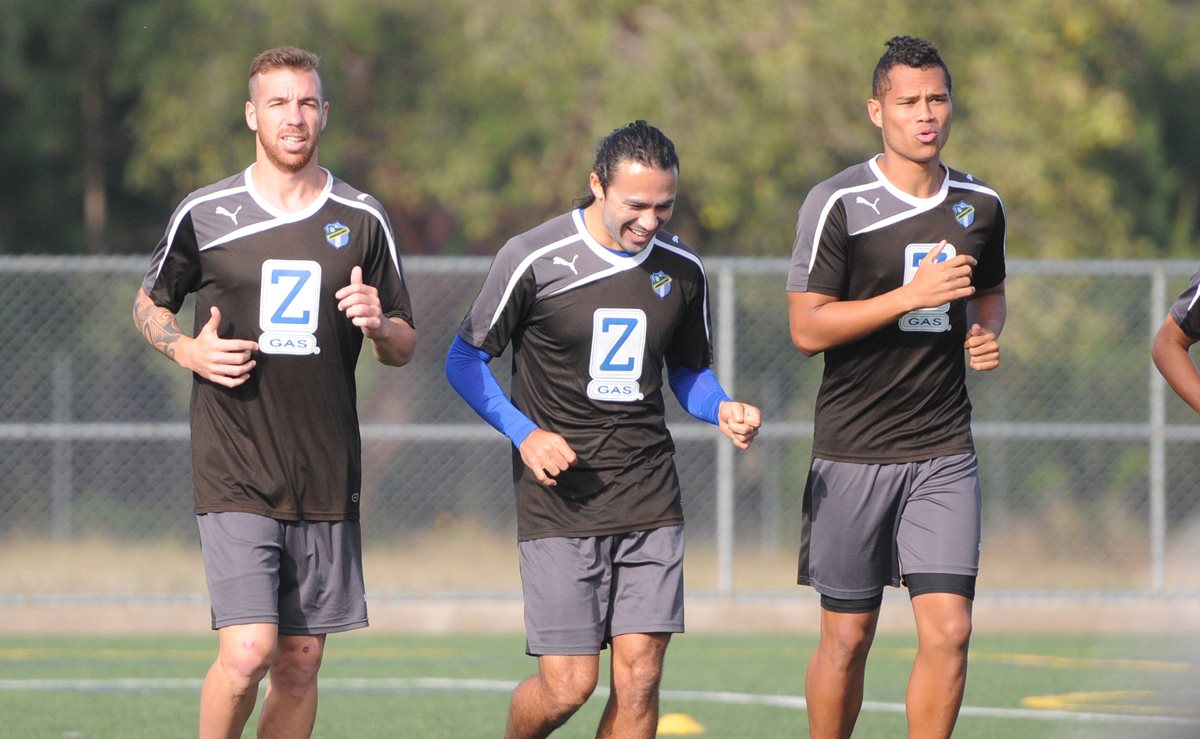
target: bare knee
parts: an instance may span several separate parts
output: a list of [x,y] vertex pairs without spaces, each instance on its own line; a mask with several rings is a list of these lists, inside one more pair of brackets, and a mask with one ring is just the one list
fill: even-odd
[[217,663],[235,694],[242,695],[257,689],[258,684],[272,666],[276,653],[275,642],[264,639],[246,638],[223,642],[218,655]]
[[614,669],[613,680],[613,688],[620,703],[631,711],[638,712],[649,709],[656,705],[662,673],[661,664],[650,660],[640,660],[628,665],[618,672]]
[[596,687],[596,677],[580,673],[573,673],[565,675],[557,675],[552,679],[544,675],[540,677],[543,698],[547,711],[554,716],[570,716],[580,709],[589,699]]
[[960,595],[947,593],[928,593],[913,597],[912,601],[920,649],[947,654],[960,653],[965,655],[972,632],[972,602],[967,598]]
[[970,617],[966,615],[955,615],[955,616],[927,622],[918,632],[919,643],[922,648],[929,648],[944,652],[963,652],[967,650],[972,632],[972,622]]
[[873,642],[875,621],[873,617],[850,616],[825,612],[822,621],[818,649],[827,661],[840,669],[848,670],[865,664],[868,654]]
[[662,675],[665,652],[670,639],[670,634],[657,634],[649,635],[633,634],[616,637],[613,641],[612,672],[612,685],[618,702],[627,709],[636,712],[653,709],[657,705],[658,693]]
[[322,662],[324,637],[281,637],[279,647],[270,669],[272,690],[281,691],[297,697],[302,696],[308,692],[316,681],[318,672]]

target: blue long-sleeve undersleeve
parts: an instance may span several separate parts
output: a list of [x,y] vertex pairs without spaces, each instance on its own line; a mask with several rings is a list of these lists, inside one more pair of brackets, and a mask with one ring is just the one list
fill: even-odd
[[478,415],[493,427],[506,435],[517,448],[537,426],[514,405],[502,389],[488,365],[492,357],[486,352],[472,346],[457,335],[449,348],[445,363],[445,374],[449,383]]
[[709,366],[696,370],[677,367],[668,368],[668,380],[671,388],[683,408],[690,414],[699,419],[715,425],[719,424],[719,408],[721,402],[731,400]]

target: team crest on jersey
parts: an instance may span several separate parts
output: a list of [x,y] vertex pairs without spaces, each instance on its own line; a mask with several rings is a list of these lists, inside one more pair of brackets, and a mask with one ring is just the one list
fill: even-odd
[[350,229],[339,221],[335,221],[325,225],[324,229],[325,239],[336,249],[340,249],[344,247],[349,243]]
[[661,298],[665,298],[670,293],[672,285],[672,278],[663,271],[657,271],[650,276],[651,284],[653,290],[656,295]]
[[975,208],[963,200],[952,206],[953,213],[956,221],[964,228],[968,228],[973,224],[975,217]]

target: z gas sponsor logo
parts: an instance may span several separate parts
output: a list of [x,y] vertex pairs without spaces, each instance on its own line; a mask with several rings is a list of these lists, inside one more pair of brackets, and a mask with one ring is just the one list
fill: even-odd
[[267,354],[314,355],[321,353],[315,335],[318,324],[321,288],[321,268],[319,263],[308,260],[283,260],[271,259],[263,262],[261,274],[259,325],[262,332],[258,341],[260,350]]
[[944,332],[950,329],[949,317],[944,313],[930,313],[926,314],[919,310],[904,315],[900,320],[900,328],[905,331],[930,332]]
[[[902,316],[897,323],[900,330],[907,332],[945,332],[951,329],[949,314],[950,303],[946,303],[939,306],[914,310]],[[926,243],[906,245],[903,282],[906,286],[914,279],[921,263],[939,245]],[[957,251],[952,244],[946,244],[938,254],[935,263],[941,263],[955,256]]]
[[267,353],[292,354],[306,354],[319,353],[314,337],[308,336],[292,336],[272,334],[263,334],[260,341]]
[[639,309],[602,309],[595,310],[593,317],[593,330],[589,369],[590,380],[586,388],[587,397],[595,401],[624,402],[639,401],[645,398],[640,388],[640,380],[644,363],[647,319],[645,312]]
[[588,397],[595,400],[624,402],[638,400],[642,397],[638,383],[634,381],[593,380],[588,384],[587,391]]

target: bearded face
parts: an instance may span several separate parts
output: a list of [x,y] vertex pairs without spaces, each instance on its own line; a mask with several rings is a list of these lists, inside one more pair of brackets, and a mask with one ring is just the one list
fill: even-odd
[[327,119],[328,103],[323,101],[319,79],[315,71],[280,68],[260,73],[256,78],[252,98],[246,105],[246,124],[256,133],[258,153],[279,170],[291,174],[301,171],[311,163],[317,150],[320,134]]

